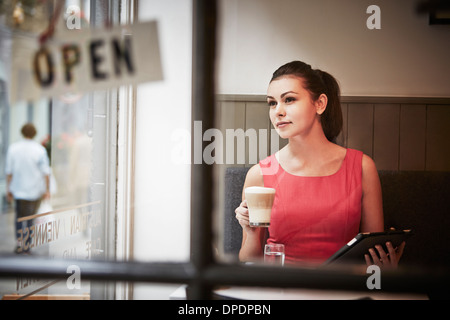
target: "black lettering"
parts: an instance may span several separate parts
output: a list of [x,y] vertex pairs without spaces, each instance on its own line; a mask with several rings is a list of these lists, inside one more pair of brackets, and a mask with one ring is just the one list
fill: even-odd
[[23,240],[23,246],[22,246],[24,250],[28,250],[29,248],[29,240],[28,242],[29,236],[29,229],[27,226],[24,231],[25,235],[24,239]]
[[65,80],[68,84],[72,83],[73,79],[72,68],[80,62],[80,51],[78,46],[73,44],[74,45],[67,45],[62,48],[65,72]]
[[17,232],[18,233],[17,238],[18,244],[19,246],[17,248],[17,253],[18,253],[22,252],[23,242],[23,231],[21,226],[21,229],[18,229]]
[[[48,87],[53,83],[54,79],[54,63],[49,51],[43,46],[39,51],[37,51],[34,57],[34,72],[35,78],[39,85],[43,87]],[[41,66],[41,62],[44,62],[46,66],[46,74],[42,72]]]
[[112,44],[114,56],[114,62],[115,74],[120,77],[121,74],[121,61],[123,60],[126,66],[129,73],[132,74],[134,73],[134,66],[132,61],[131,50],[131,36],[125,36],[122,46],[120,40],[115,38],[112,40]]
[[98,80],[102,80],[107,78],[107,74],[99,70],[99,64],[104,61],[104,58],[101,56],[96,52],[98,48],[103,46],[104,45],[104,41],[100,39],[99,40],[93,41],[90,45],[91,65],[91,69],[93,77]]

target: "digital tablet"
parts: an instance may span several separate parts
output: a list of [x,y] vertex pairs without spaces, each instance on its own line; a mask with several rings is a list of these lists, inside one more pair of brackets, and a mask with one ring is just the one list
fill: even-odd
[[405,240],[412,235],[412,230],[391,230],[386,232],[366,233],[360,233],[334,254],[323,264],[328,266],[330,263],[341,262],[350,263],[354,262],[364,263],[364,254],[368,253],[370,248],[375,248],[375,245],[382,245],[387,255],[388,251],[385,245],[387,242],[391,242],[394,248],[398,247]]

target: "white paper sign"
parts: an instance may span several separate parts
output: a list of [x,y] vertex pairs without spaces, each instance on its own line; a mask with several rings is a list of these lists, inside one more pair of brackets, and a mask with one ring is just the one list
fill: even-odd
[[155,21],[104,29],[96,29],[76,30],[52,39],[42,46],[38,45],[38,40],[16,36],[13,43],[13,62],[11,90],[10,94],[11,102],[38,100],[45,97],[56,97],[66,94],[74,94],[97,90],[109,89],[123,85],[128,85],[163,80],[159,46],[157,25]]

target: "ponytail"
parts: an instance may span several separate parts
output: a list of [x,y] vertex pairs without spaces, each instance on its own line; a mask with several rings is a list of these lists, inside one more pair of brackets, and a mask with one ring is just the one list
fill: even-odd
[[325,89],[325,93],[328,99],[327,106],[325,112],[321,116],[321,122],[323,130],[328,140],[335,142],[337,137],[342,130],[343,124],[343,118],[341,105],[340,100],[340,89],[339,85],[334,77],[328,73],[318,70],[322,75],[321,77],[323,81]]
[[340,88],[338,83],[334,77],[328,73],[318,69],[316,70],[312,69],[310,65],[300,61],[293,61],[282,66],[274,72],[270,82],[284,76],[293,75],[304,79],[305,88],[310,92],[313,101],[315,101],[323,94],[327,95],[328,101],[326,109],[321,116],[321,123],[325,135],[329,141],[334,142],[342,130],[343,124],[343,119],[340,98]]

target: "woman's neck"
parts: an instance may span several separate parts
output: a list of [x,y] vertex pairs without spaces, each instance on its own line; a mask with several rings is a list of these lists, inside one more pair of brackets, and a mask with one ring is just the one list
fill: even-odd
[[305,160],[308,158],[316,158],[328,150],[333,145],[326,137],[322,131],[316,134],[311,134],[304,137],[298,136],[290,138],[287,146],[287,150],[290,156],[297,158],[304,158]]
[[277,158],[282,167],[287,171],[294,174],[305,175],[325,175],[335,171],[335,164],[339,165],[345,155],[345,149],[331,142],[324,136],[317,136],[306,139],[301,139],[297,137],[289,139],[289,143],[281,150],[277,156]]

